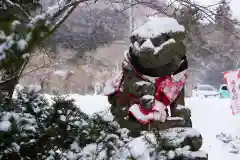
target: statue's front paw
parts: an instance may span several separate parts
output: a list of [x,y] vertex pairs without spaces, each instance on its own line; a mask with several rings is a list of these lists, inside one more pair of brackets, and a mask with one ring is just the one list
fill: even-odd
[[153,115],[150,109],[149,111],[145,109],[139,104],[133,104],[129,109],[129,114],[133,116],[136,120],[142,124],[146,124],[150,122],[152,119],[153,121]]
[[149,109],[153,107],[151,106],[153,106],[155,97],[151,95],[145,95],[141,97],[141,105],[145,108]]
[[147,109],[143,107],[139,104],[135,104],[130,107],[129,109],[129,113],[135,117],[140,123],[145,124],[152,122],[150,121],[155,121],[164,122],[166,121],[167,115],[165,108],[166,108],[163,104],[159,102],[160,103],[156,103],[149,109]]

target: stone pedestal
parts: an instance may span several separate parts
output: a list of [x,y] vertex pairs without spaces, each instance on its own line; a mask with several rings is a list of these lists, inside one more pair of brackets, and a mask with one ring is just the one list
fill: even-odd
[[121,128],[126,128],[130,130],[130,136],[135,137],[140,136],[142,131],[152,132],[155,134],[159,135],[160,139],[157,141],[161,141],[161,148],[167,152],[171,151],[174,152],[175,160],[207,160],[207,154],[199,151],[202,145],[202,137],[200,133],[195,129],[191,128],[192,126],[191,117],[191,113],[190,109],[186,107],[178,104],[171,114],[171,117],[167,118],[166,122],[163,123],[156,121],[146,125],[141,124],[132,117],[128,117],[128,108],[112,107],[111,111],[114,116],[116,121],[120,124]]

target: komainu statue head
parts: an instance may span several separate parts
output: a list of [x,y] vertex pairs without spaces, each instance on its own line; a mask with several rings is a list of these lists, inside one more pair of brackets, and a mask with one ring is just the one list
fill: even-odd
[[[132,44],[129,50],[129,55],[133,64],[137,68],[139,68],[139,72],[143,71],[142,75],[143,74],[151,74],[148,76],[156,76],[160,77],[161,76],[168,75],[176,70],[184,57],[186,52],[186,48],[183,42],[185,35],[185,30],[183,26],[178,24],[177,20],[167,17],[161,17],[159,18],[151,18],[149,22],[145,23],[144,25],[137,29],[133,32],[130,38]],[[157,70],[157,73],[153,73],[153,69]]]

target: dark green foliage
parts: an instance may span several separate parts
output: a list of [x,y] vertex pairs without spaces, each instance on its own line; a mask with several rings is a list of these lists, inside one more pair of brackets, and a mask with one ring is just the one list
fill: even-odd
[[[4,97],[8,96],[10,100],[9,101],[11,104],[11,99],[14,88],[16,84],[18,84],[19,77],[29,60],[26,54],[30,54],[33,49],[38,42],[41,41],[43,33],[46,35],[49,30],[45,29],[49,27],[46,23],[46,19],[41,19],[34,17],[32,13],[37,10],[40,6],[39,0],[19,0],[7,1],[3,0],[5,1],[0,1],[0,44],[1,48],[0,52],[1,60],[0,65],[1,77],[0,81],[5,82],[0,84],[0,102],[5,103]],[[12,105],[9,103],[9,107]],[[35,22],[33,20],[34,18]]]
[[[117,124],[104,120],[101,116],[96,114],[92,118],[79,110],[74,103],[74,100],[70,99],[67,97],[56,96],[53,100],[52,106],[51,104],[50,106],[46,99],[35,90],[30,90],[24,89],[18,92],[17,96],[13,101],[15,108],[11,108],[2,106],[0,116],[0,126],[4,123],[8,123],[10,124],[8,129],[4,130],[0,128],[0,157],[5,159],[13,157],[17,160],[21,157],[25,159],[29,158],[32,159],[45,159],[48,157],[57,159],[63,156],[63,152],[80,152],[80,149],[84,147],[88,144],[97,143],[102,143],[109,156],[112,154],[111,150],[113,150],[117,147],[111,146],[118,141],[122,134],[118,131],[119,127]],[[74,145],[78,147],[70,147]],[[82,156],[84,156],[82,152]]]
[[[0,30],[4,30],[5,32],[5,34],[9,34],[10,32],[9,28],[11,27],[11,22],[13,22],[15,20],[19,20],[25,22],[27,22],[27,19],[26,14],[30,15],[35,11],[40,8],[41,8],[41,4],[40,4],[39,0],[12,0],[10,1],[14,4],[7,3],[7,1],[3,0],[4,1],[0,1],[0,19],[1,21],[0,26]],[[15,5],[19,5],[22,9],[22,10],[18,7]],[[22,12],[24,11],[25,13]]]

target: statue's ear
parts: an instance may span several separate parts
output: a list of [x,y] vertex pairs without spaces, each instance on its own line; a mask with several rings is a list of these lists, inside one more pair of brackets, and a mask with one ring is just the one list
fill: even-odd
[[178,67],[176,71],[173,72],[173,74],[176,74],[185,70],[188,68],[188,62],[186,56],[184,56],[181,58],[181,62],[180,62]]
[[146,41],[146,38],[142,37],[138,35],[132,35],[130,38],[131,43],[134,44],[136,42],[138,42],[140,46]]

